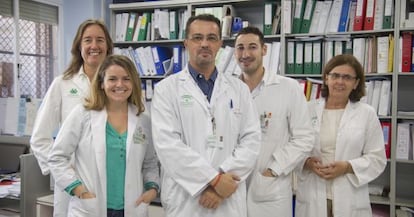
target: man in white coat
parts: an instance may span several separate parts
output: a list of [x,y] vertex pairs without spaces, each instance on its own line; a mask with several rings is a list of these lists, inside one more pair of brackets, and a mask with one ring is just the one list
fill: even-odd
[[246,186],[245,181],[253,169],[260,147],[260,128],[255,107],[247,86],[238,79],[218,72],[215,66],[215,57],[222,44],[220,25],[220,21],[212,15],[204,14],[189,18],[186,28],[186,37],[184,44],[189,54],[189,62],[185,69],[164,79],[155,86],[151,112],[154,146],[162,166],[162,172],[161,201],[168,217],[247,217],[246,200]]
[[298,164],[308,157],[313,147],[313,135],[305,97],[297,81],[289,78],[276,75],[277,69],[267,69],[263,67],[263,57],[267,52],[262,32],[257,27],[246,27],[240,31],[236,37],[235,46],[235,57],[242,71],[241,78],[249,87],[258,111],[256,118],[260,119],[262,134],[262,144],[258,160],[248,185],[247,205],[249,217],[259,217],[275,216],[288,217],[292,216],[292,193],[291,176],[292,172]]

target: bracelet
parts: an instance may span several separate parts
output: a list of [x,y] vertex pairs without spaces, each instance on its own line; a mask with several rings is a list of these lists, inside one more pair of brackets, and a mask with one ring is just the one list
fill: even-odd
[[88,192],[85,188],[78,196],[79,199],[82,199],[84,194],[88,193]]
[[212,185],[213,188],[215,188],[219,182],[222,174],[221,172],[217,177],[213,184]]

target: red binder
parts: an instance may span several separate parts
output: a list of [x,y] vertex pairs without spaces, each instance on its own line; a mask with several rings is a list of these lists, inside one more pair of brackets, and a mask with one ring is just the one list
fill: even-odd
[[376,0],[365,0],[366,2],[366,6],[365,11],[366,11],[365,15],[364,26],[364,30],[372,30],[374,29],[374,25],[375,9]]
[[391,153],[391,123],[389,122],[381,122],[381,124],[384,136],[385,148],[386,155],[387,159],[390,159]]
[[412,53],[412,34],[409,32],[403,32],[402,35],[402,64],[401,71],[404,72],[409,72],[411,71]]
[[366,11],[366,8],[367,0],[357,0],[357,4],[356,11],[354,19],[353,31],[359,31],[363,30]]

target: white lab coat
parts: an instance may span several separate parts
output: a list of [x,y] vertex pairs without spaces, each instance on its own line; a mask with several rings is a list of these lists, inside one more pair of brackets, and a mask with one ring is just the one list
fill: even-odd
[[[79,72],[73,76],[70,80],[63,80],[63,75],[56,77],[53,81],[47,92],[37,113],[30,142],[31,148],[37,160],[43,175],[49,174],[49,167],[47,163],[48,156],[53,143],[53,135],[75,106],[82,103],[89,92],[90,82],[82,67],[81,66]],[[67,194],[60,189],[55,187],[54,196],[54,217],[66,217],[67,213],[69,198]]]
[[[155,86],[151,112],[153,124],[153,135],[155,148],[163,169],[161,199],[167,217],[246,217],[247,213],[246,204],[246,188],[245,181],[252,170],[260,148],[260,128],[253,102],[247,86],[238,79],[219,73],[215,82],[210,104],[186,68],[182,71],[163,80]],[[235,174],[241,177],[238,188],[229,198],[225,199],[216,210],[203,208],[199,203],[200,193],[207,187],[209,182],[218,174],[219,170]],[[215,144],[207,143],[208,138],[213,132],[212,119],[213,115],[216,123],[217,138],[222,141]]]
[[[332,183],[333,205],[333,215],[336,217],[365,217],[372,216],[368,188],[368,183],[373,180],[381,174],[385,168],[386,162],[383,133],[376,113],[372,107],[364,103],[358,102],[354,103],[349,101],[346,106],[338,128],[336,141],[335,161],[348,161],[352,166],[354,174],[348,174],[335,178]],[[298,187],[296,195],[296,217],[326,217],[326,199],[326,188],[325,181],[309,170],[303,169],[298,176]],[[309,103],[312,119],[316,134],[315,149],[312,156],[320,156],[319,132],[323,112],[325,105],[325,99],[322,99]]]
[[[106,216],[107,208],[107,182],[107,177],[106,164],[106,132],[107,114],[105,109],[101,111],[87,110],[81,105],[78,105],[71,113],[63,124],[58,134],[55,142],[51,150],[48,162],[52,173],[56,180],[56,184],[63,190],[76,180],[80,180],[90,192],[96,193],[96,198],[90,199],[80,199],[75,196],[71,197],[68,216],[85,217],[99,217]],[[126,163],[124,208],[126,217],[147,217],[146,211],[148,204],[143,204],[137,207],[135,205],[136,200],[140,197],[143,192],[143,183],[149,181],[159,182],[159,172],[157,164],[157,159],[152,144],[149,113],[143,113],[136,117],[137,110],[135,106],[129,104],[128,113],[128,122],[126,152]],[[71,165],[70,159],[74,152],[74,166]]]
[[[257,107],[258,115],[262,115],[261,125],[262,129],[262,143],[260,153],[255,170],[252,174],[248,187],[248,197],[247,204],[249,217],[266,217],[275,216],[288,217],[292,217],[292,199],[291,172],[305,159],[309,156],[313,148],[314,137],[306,100],[302,89],[297,81],[293,79],[277,75],[273,72],[265,71],[262,81],[252,92],[253,98]],[[266,177],[261,174],[269,167],[278,174],[278,177]],[[267,118],[262,118],[265,113]]]

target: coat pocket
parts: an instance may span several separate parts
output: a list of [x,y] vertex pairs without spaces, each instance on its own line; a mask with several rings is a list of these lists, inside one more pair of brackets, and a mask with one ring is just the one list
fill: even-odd
[[287,187],[283,184],[283,180],[282,180],[278,177],[267,177],[258,172],[256,172],[252,179],[251,183],[249,187],[249,192],[251,195],[252,200],[256,202],[263,202],[274,201],[281,197],[280,192],[283,187]]
[[76,197],[73,197],[71,201],[70,201],[68,217],[98,217],[98,212],[99,208],[98,203],[98,199],[96,198],[80,199]]

